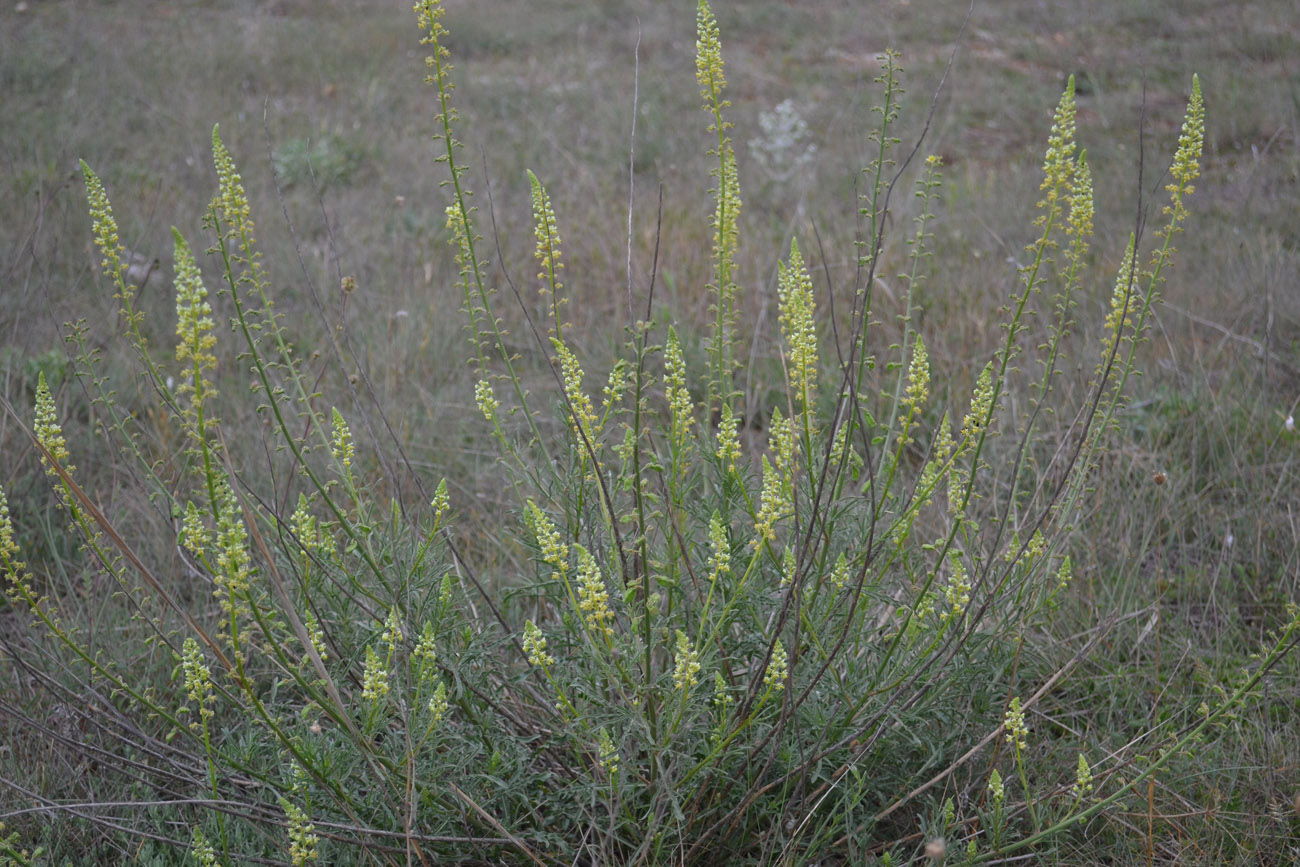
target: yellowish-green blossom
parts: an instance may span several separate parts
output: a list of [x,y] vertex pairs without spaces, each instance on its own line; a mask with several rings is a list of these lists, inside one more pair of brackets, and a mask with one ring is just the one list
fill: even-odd
[[1070,207],[1066,233],[1075,238],[1087,238],[1092,235],[1095,210],[1092,178],[1085,152],[1081,152],[1075,164],[1068,198]]
[[1027,746],[1027,736],[1029,732],[1019,697],[1012,698],[1004,719],[1007,742],[1013,744],[1018,751],[1023,751]]
[[1109,363],[1114,349],[1119,341],[1134,324],[1133,316],[1137,313],[1140,302],[1140,294],[1136,284],[1141,276],[1135,266],[1135,239],[1130,235],[1129,242],[1123,255],[1114,286],[1109,310],[1103,326],[1101,361],[1099,365],[1099,373]]
[[394,653],[404,636],[400,612],[397,607],[393,605],[385,622],[384,629],[381,635],[381,639],[387,646],[389,655]]
[[724,402],[718,428],[716,447],[716,456],[724,468],[734,471],[740,456],[740,449],[738,431],[740,419],[733,412],[729,403]]
[[291,863],[296,867],[302,867],[309,862],[319,861],[319,838],[307,815],[302,809],[282,798],[280,804],[286,815],[290,845],[289,847]]
[[1045,192],[1045,198],[1038,205],[1051,215],[1059,208],[1059,200],[1063,193],[1068,190],[1074,171],[1076,106],[1074,77],[1071,75],[1056,109],[1044,163],[1044,179],[1039,188]]
[[775,524],[787,511],[783,480],[779,471],[772,465],[767,456],[762,455],[762,486],[760,496],[760,508],[755,520],[756,538],[754,544],[756,548],[765,543],[772,544],[776,541]]
[[525,633],[523,641],[523,647],[529,661],[533,665],[544,668],[555,663],[555,659],[546,652],[547,641],[539,629],[532,620],[527,620],[525,624]]
[[1000,809],[1005,799],[1005,790],[1003,781],[999,772],[995,767],[990,776],[987,788],[988,792],[992,795],[992,799],[995,810]]
[[764,676],[764,686],[770,689],[779,691],[784,688],[788,672],[788,659],[786,651],[780,639],[777,639],[774,645],[769,663]]
[[1067,555],[1062,561],[1056,575],[1057,583],[1057,590],[1065,590],[1072,581],[1072,564],[1070,556]]
[[449,708],[449,701],[447,697],[447,690],[445,681],[439,679],[438,684],[428,703],[428,709],[430,717],[430,726],[436,726],[445,716]]
[[124,249],[120,242],[118,226],[112,211],[110,202],[101,180],[83,160],[81,166],[86,186],[89,209],[92,220],[92,232],[95,244],[102,256],[101,265],[103,272],[113,274],[115,282],[121,283],[121,275],[125,268],[121,258]]
[[475,398],[477,406],[489,423],[494,423],[496,411],[500,406],[499,401],[495,398],[491,384],[486,380],[479,380],[475,387]]
[[333,426],[331,444],[333,458],[341,463],[345,469],[350,468],[355,452],[351,433],[345,419],[337,408],[333,408],[332,413]]
[[548,516],[530,499],[526,504],[525,521],[537,542],[542,560],[559,573],[566,573],[568,568],[568,547],[563,541],[558,530]]
[[435,665],[438,657],[436,647],[436,635],[431,621],[425,621],[421,635],[411,653],[412,660],[416,662],[421,673]]
[[213,352],[217,341],[213,333],[212,309],[207,300],[207,291],[189,245],[179,231],[173,227],[174,242],[176,309],[177,318],[176,333],[178,340],[175,353],[177,362],[189,362],[189,366],[182,376],[177,388],[178,396],[190,395],[186,413],[191,424],[197,424],[202,414],[205,401],[217,393],[205,375],[216,368],[217,360]]
[[687,384],[685,364],[680,345],[675,329],[670,325],[664,351],[665,365],[665,384],[671,417],[671,427],[674,444],[679,450],[684,448],[690,440],[692,427],[694,423],[693,404]]
[[242,509],[233,491],[224,481],[219,484],[217,525],[214,546],[216,550],[215,593],[228,617],[247,612],[247,604],[245,598],[249,591],[252,568],[251,559],[247,545],[247,531],[243,518]]
[[930,370],[928,355],[923,339],[918,333],[913,346],[913,351],[908,373],[908,381],[902,401],[903,406],[908,408],[913,412],[917,412],[923,407],[929,396]]
[[714,691],[712,699],[713,706],[720,710],[724,710],[728,705],[734,701],[734,697],[729,692],[726,681],[720,672],[715,671],[714,678]]
[[387,668],[373,645],[367,645],[365,653],[365,660],[363,672],[363,697],[368,700],[375,701],[387,696],[389,692],[389,680]]
[[559,360],[565,393],[569,406],[569,421],[580,443],[584,440],[594,448],[596,444],[592,438],[597,420],[591,400],[583,389],[584,373],[577,358],[563,341],[557,338],[551,338]]
[[184,683],[188,699],[196,703],[201,723],[206,726],[206,720],[214,715],[211,705],[214,698],[210,672],[197,641],[192,637],[187,637],[183,643],[182,656],[182,667]]
[[578,606],[585,622],[592,631],[607,638],[612,636],[613,631],[610,624],[614,617],[604,579],[598,564],[584,546],[574,545],[578,561]]
[[597,731],[598,749],[598,761],[610,777],[616,776],[619,768],[619,758],[617,749],[606,727],[602,727]]
[[778,315],[787,353],[786,362],[789,388],[798,408],[808,412],[813,409],[817,375],[818,351],[815,320],[815,303],[811,278],[796,242],[792,241],[788,266],[778,261]]
[[309,642],[322,662],[329,658],[326,646],[324,631],[315,615],[310,609],[304,613],[303,619]]
[[215,166],[219,182],[219,192],[215,204],[218,215],[235,230],[250,236],[254,228],[251,218],[251,210],[241,177],[228,150],[220,138],[219,127],[214,126],[212,140]]
[[710,547],[710,554],[708,559],[709,577],[710,582],[716,581],[719,576],[731,573],[730,552],[730,543],[727,533],[727,529],[716,509],[711,516],[709,529]]
[[[70,474],[76,469],[70,462],[70,456],[57,414],[53,399],[43,372],[39,372],[35,401],[35,415],[34,432],[38,441],[58,465],[66,472]],[[42,452],[40,459],[42,465],[46,467],[47,474],[56,479],[61,478]]]
[[1172,181],[1165,187],[1171,194],[1171,203],[1164,212],[1173,216],[1172,225],[1176,226],[1188,215],[1182,199],[1194,191],[1193,181],[1200,175],[1199,165],[1204,139],[1204,105],[1198,76],[1193,75],[1193,88],[1174,159],[1169,172]]
[[211,541],[209,532],[203,516],[193,502],[189,501],[186,506],[183,519],[180,540],[181,545],[197,558],[202,558]]
[[697,9],[696,78],[706,110],[713,111],[721,105],[727,105],[719,96],[726,83],[724,75],[719,29],[715,18],[706,0],[700,0]]
[[566,299],[561,295],[562,283],[559,275],[564,266],[561,260],[561,241],[553,208],[548,193],[531,170],[527,172],[530,184],[536,242],[535,256],[541,269],[537,275],[542,284],[540,290],[544,299],[549,299],[551,321],[550,332],[556,338],[562,337],[563,327],[560,310]]
[[961,616],[970,602],[972,586],[968,573],[961,559],[960,555],[955,552],[950,556],[950,577],[944,592],[948,607],[944,617],[948,619]]
[[681,630],[677,630],[673,678],[675,688],[683,691],[688,690],[698,683],[698,677],[701,667],[698,656],[698,652],[686,634]]
[[191,830],[191,841],[190,852],[201,867],[218,867],[219,863],[215,850],[200,828],[196,826]]
[[1079,753],[1076,771],[1076,780],[1071,789],[1072,796],[1077,799],[1082,798],[1093,790],[1093,774],[1084,754]]
[[797,565],[795,555],[792,547],[787,546],[782,553],[782,564],[780,582],[781,587],[789,586],[796,579]]
[[434,524],[435,528],[441,526],[442,521],[449,508],[449,498],[447,482],[445,477],[440,480],[430,504],[434,512]]
[[841,552],[832,569],[830,579],[832,585],[838,590],[842,590],[848,585],[850,578],[848,562],[846,554]]
[[978,378],[972,396],[969,410],[963,421],[961,434],[962,444],[969,444],[977,440],[988,421],[993,397],[992,374],[992,362],[988,362]]

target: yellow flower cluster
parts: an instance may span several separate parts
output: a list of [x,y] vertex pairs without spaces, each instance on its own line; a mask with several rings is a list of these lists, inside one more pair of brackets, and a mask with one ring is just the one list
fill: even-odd
[[176,333],[178,340],[175,355],[178,362],[190,361],[190,369],[182,377],[177,389],[179,395],[191,395],[186,415],[192,424],[198,424],[206,398],[215,396],[216,392],[211,382],[205,378],[204,372],[216,369],[217,360],[212,351],[217,342],[213,333],[212,309],[207,300],[207,293],[190,247],[178,230],[173,227],[174,243],[176,305],[177,320]]
[[215,715],[210,706],[214,699],[209,668],[204,661],[202,652],[196,640],[192,636],[184,640],[182,655],[182,670],[188,699],[197,703],[201,722]]
[[727,103],[718,101],[718,96],[726,84],[721,53],[720,34],[716,20],[706,0],[700,0],[697,10],[696,77],[706,110],[712,111]]
[[333,429],[331,443],[332,454],[335,460],[340,461],[345,469],[350,468],[355,452],[351,433],[347,423],[338,409],[334,408],[332,412]]
[[388,673],[373,645],[367,645],[365,655],[365,662],[363,672],[363,697],[368,700],[373,701],[383,698],[389,693],[389,684]]
[[562,326],[559,309],[566,299],[560,294],[563,284],[560,279],[560,272],[564,267],[561,257],[561,243],[554,211],[549,195],[531,169],[527,172],[530,185],[536,243],[535,256],[542,269],[536,276],[542,283],[540,291],[544,297],[549,296],[552,320],[550,332],[555,337],[562,337]]
[[1027,726],[1019,697],[1012,698],[1004,719],[1004,725],[1006,729],[1006,742],[1013,744],[1017,751],[1023,751],[1027,746],[1027,736],[1029,730]]
[[[44,372],[40,372],[35,397],[35,415],[34,432],[38,441],[64,471],[70,474],[76,469],[70,462],[70,457],[57,415],[52,396],[46,383]],[[53,478],[58,479],[59,475],[49,463],[46,457],[43,453],[40,459],[48,474]]]
[[701,669],[698,652],[686,634],[681,630],[676,630],[676,648],[673,678],[675,688],[684,691],[689,689],[698,682],[698,675]]
[[614,613],[610,607],[609,595],[598,564],[586,548],[580,545],[574,545],[578,561],[578,606],[588,627],[595,633],[607,638],[614,634],[609,622],[614,619]]
[[815,322],[815,302],[810,276],[796,242],[792,241],[789,265],[778,262],[778,298],[779,320],[788,353],[787,365],[790,390],[798,406],[806,412],[812,410],[817,378],[818,349]]
[[764,686],[770,689],[779,691],[784,688],[788,672],[788,660],[787,653],[780,639],[777,639],[773,648],[771,657],[764,678]]
[[687,385],[685,365],[676,331],[670,325],[664,351],[665,365],[665,383],[671,418],[672,435],[676,446],[680,449],[685,447],[691,436],[691,427],[694,422],[692,399]]
[[291,863],[296,867],[302,867],[309,862],[316,862],[319,858],[319,839],[312,824],[303,810],[282,798],[280,804],[286,815],[290,842],[290,851]]
[[546,652],[547,641],[539,629],[532,620],[527,620],[525,624],[525,633],[523,641],[523,647],[529,661],[533,665],[544,668],[555,663],[555,659]]

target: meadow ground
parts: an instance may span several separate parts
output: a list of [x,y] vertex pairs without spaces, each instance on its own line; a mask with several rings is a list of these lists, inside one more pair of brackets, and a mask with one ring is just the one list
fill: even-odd
[[[1232,3],[1106,0],[1062,8],[1026,0],[961,5],[933,0],[878,2],[718,2],[743,203],[738,268],[750,414],[763,419],[777,398],[776,261],[798,236],[823,284],[842,284],[855,272],[859,171],[866,163],[878,54],[894,47],[905,71],[904,148],[930,120],[923,150],[944,160],[931,271],[913,303],[944,393],[966,394],[991,351],[1032,227],[1050,113],[1069,75],[1076,76],[1079,135],[1098,185],[1095,275],[1076,315],[1081,330],[1059,388],[1067,397],[1085,388],[1112,278],[1139,213],[1155,222],[1193,73],[1198,73],[1207,103],[1204,169],[1129,397],[1069,547],[1077,580],[1033,645],[1044,671],[1071,657],[1103,618],[1119,615],[1097,651],[1074,671],[1035,728],[1085,734],[1117,751],[1187,696],[1233,680],[1300,596],[1300,440],[1292,428],[1300,397],[1300,18],[1289,0]],[[319,346],[345,333],[351,366],[322,372],[322,388],[346,388],[349,375],[367,378],[418,474],[450,482],[464,540],[489,584],[506,584],[521,555],[503,517],[513,507],[475,407],[441,179],[433,148],[434,106],[409,5],[371,0],[82,4],[53,0],[0,6],[0,388],[26,414],[41,373],[51,383],[83,481],[129,525],[152,526],[127,470],[94,454],[93,414],[67,360],[65,323],[83,318],[110,371],[134,365],[112,294],[98,274],[78,159],[86,159],[110,189],[124,244],[138,254],[145,336],[166,347],[174,319],[170,226],[194,233],[215,189],[208,147],[214,122],[242,167],[279,308],[300,347]],[[710,278],[708,120],[697,104],[694,11],[682,3],[467,0],[447,3],[461,127],[478,207],[494,217],[492,268],[531,278],[532,231],[526,167],[548,184],[565,239],[571,334],[599,371],[629,327],[627,263],[641,292],[656,261],[660,317],[675,323],[689,361],[702,363]],[[1150,787],[1053,851],[1056,863],[1295,863],[1300,853],[1300,663],[1293,653],[1230,723],[1167,767]],[[75,862],[52,836],[75,827],[84,851],[115,852],[111,833],[41,809],[31,793],[57,801],[112,801],[91,770],[60,757],[56,742],[22,733],[17,710],[59,716],[1,649],[0,822]],[[67,537],[32,448],[7,416],[0,420],[0,478],[35,574],[75,573],[82,554]],[[905,244],[883,250],[875,314],[887,332],[901,308]],[[762,117],[787,101],[807,128],[784,140]],[[520,337],[524,376],[540,383],[543,359]],[[631,246],[627,227],[629,141],[636,108]],[[259,431],[259,416],[225,416],[226,435]],[[139,541],[158,563],[174,555],[173,538]],[[25,619],[0,604],[0,629],[17,636]],[[909,226],[917,205],[902,195],[889,219]],[[1044,746],[1043,763],[1073,765]]]

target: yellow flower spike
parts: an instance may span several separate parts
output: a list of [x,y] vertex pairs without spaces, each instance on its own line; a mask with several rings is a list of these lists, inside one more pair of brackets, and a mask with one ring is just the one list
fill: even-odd
[[1165,212],[1175,214],[1175,222],[1180,222],[1187,214],[1182,202],[1183,197],[1195,191],[1192,182],[1200,175],[1199,162],[1202,153],[1204,137],[1204,105],[1198,76],[1193,75],[1193,87],[1174,159],[1170,169],[1171,183],[1165,188],[1172,194],[1172,204]]
[[698,652],[686,634],[681,630],[676,630],[676,647],[673,678],[675,688],[684,691],[688,690],[698,683],[698,675],[701,668]]
[[1083,753],[1079,753],[1076,771],[1076,780],[1071,789],[1071,793],[1074,798],[1080,799],[1093,790],[1093,776],[1089,765]]
[[768,459],[767,455],[762,455],[762,485],[759,511],[755,521],[756,538],[753,544],[756,549],[765,543],[772,544],[776,541],[775,524],[785,514],[785,500],[781,475]]
[[[39,373],[35,401],[35,414],[34,433],[38,441],[53,458],[70,475],[76,469],[70,462],[70,456],[57,414],[53,399],[43,371]],[[39,459],[51,478],[59,479],[59,475],[48,462],[43,453]]]
[[961,616],[970,602],[972,587],[971,581],[959,554],[954,551],[950,558],[951,575],[945,591],[945,600],[948,604],[948,608],[944,615],[945,620]]
[[1093,234],[1093,223],[1095,212],[1093,184],[1086,151],[1081,151],[1076,161],[1068,198],[1070,209],[1067,226],[1067,233],[1077,238],[1087,238]]
[[665,366],[665,382],[669,407],[671,413],[673,437],[678,448],[684,448],[691,438],[691,428],[694,423],[693,402],[687,384],[685,365],[676,331],[670,325],[664,350]]
[[1007,742],[1014,745],[1018,752],[1027,748],[1027,737],[1029,730],[1027,726],[1019,697],[1014,697],[1011,701],[1005,715],[1004,722]]
[[113,274],[115,282],[119,283],[119,291],[123,288],[129,288],[122,279],[125,268],[121,258],[124,249],[120,242],[118,226],[112,211],[110,202],[101,180],[85,162],[81,160],[81,166],[86,185],[94,242],[102,255],[101,266],[105,274]]
[[580,545],[574,545],[578,561],[578,606],[583,617],[591,631],[608,639],[614,632],[609,624],[614,618],[614,613],[610,607],[608,592],[599,566],[586,548]]
[[493,424],[496,412],[500,405],[499,401],[495,398],[491,384],[486,380],[479,380],[475,387],[475,399],[478,407],[488,422]]
[[564,267],[561,257],[561,241],[558,231],[556,218],[549,195],[534,173],[529,169],[528,174],[531,191],[535,236],[537,240],[535,255],[542,269],[536,276],[542,283],[540,291],[544,297],[549,297],[552,320],[549,332],[554,337],[562,337],[562,324],[559,307],[567,300],[560,294],[563,284],[560,279],[560,272]]
[[350,468],[355,452],[351,432],[344,418],[337,408],[332,408],[332,415],[333,427],[331,443],[332,456],[336,460],[341,462],[345,469]]
[[711,550],[708,561],[710,584],[723,574],[730,574],[731,570],[730,555],[730,544],[727,534],[727,529],[716,509],[710,517],[709,535]]
[[200,828],[196,826],[192,830],[190,852],[201,867],[218,867],[219,863],[215,850]]
[[204,372],[215,370],[218,361],[212,351],[218,341],[213,334],[212,309],[207,299],[207,292],[190,246],[178,230],[173,226],[177,325],[175,333],[178,338],[175,354],[177,362],[190,362],[190,368],[177,387],[178,396],[191,395],[186,413],[190,422],[197,425],[202,415],[205,401],[218,393]]
[[252,567],[247,545],[247,531],[239,503],[227,482],[220,481],[218,493],[218,515],[214,546],[216,551],[215,592],[227,617],[231,618],[247,613],[247,604],[244,598],[249,590]]
[[449,708],[449,701],[447,697],[446,683],[440,679],[433,695],[429,700],[428,709],[430,716],[430,726],[436,726],[445,716]]
[[706,0],[700,0],[697,11],[696,75],[706,110],[713,111],[718,107],[728,104],[718,98],[726,84],[722,61],[719,29],[715,18]]
[[307,815],[302,809],[282,798],[279,803],[286,814],[290,844],[290,856],[293,867],[303,867],[309,862],[319,861],[319,838]]
[[917,334],[908,373],[908,382],[902,403],[915,412],[920,410],[928,399],[930,380],[930,369],[927,351],[922,336]]
[[5,567],[6,571],[12,572],[16,571],[15,566],[22,566],[17,560],[20,550],[14,536],[14,530],[6,495],[2,487],[0,489],[0,564]]
[[998,770],[994,768],[990,776],[987,788],[992,797],[995,810],[1000,809],[1005,799],[1005,789],[1003,780]]
[[992,378],[992,362],[988,362],[978,378],[972,396],[969,410],[963,421],[961,434],[962,446],[967,447],[977,440],[987,423],[993,397]]
[[530,499],[526,504],[525,521],[538,544],[542,560],[558,572],[567,572],[568,564],[568,549],[555,526],[548,516]]
[[597,419],[590,399],[583,389],[584,373],[576,357],[564,342],[558,338],[552,338],[552,342],[560,362],[565,393],[570,405],[570,422],[574,432],[580,441],[585,438],[594,448],[597,444],[593,439],[593,432]]
[[1103,325],[1102,350],[1098,373],[1109,362],[1113,349],[1133,323],[1132,315],[1136,312],[1140,301],[1137,283],[1141,276],[1135,265],[1135,252],[1134,239],[1131,234],[1119,267],[1111,298],[1110,309]]
[[738,431],[740,420],[733,412],[729,403],[724,403],[717,433],[716,456],[725,469],[735,471],[737,462],[740,457],[740,448]]
[[555,659],[546,652],[547,642],[540,630],[532,620],[527,620],[525,624],[525,633],[523,641],[523,648],[530,664],[543,668],[555,663]]
[[253,228],[251,217],[251,210],[241,176],[237,170],[232,157],[220,137],[218,125],[213,128],[212,139],[214,162],[219,182],[219,191],[216,203],[219,215],[233,230],[251,235]]
[[373,645],[367,645],[365,653],[365,660],[363,672],[363,696],[366,700],[375,701],[387,696],[389,689],[389,680],[386,668]]
[[788,659],[786,651],[780,639],[777,639],[773,648],[771,658],[764,676],[764,686],[770,689],[778,691],[784,689],[786,679],[788,675]]
[[597,731],[598,747],[598,761],[610,777],[617,775],[619,767],[619,758],[617,749],[606,727],[602,727]]
[[1051,213],[1059,207],[1059,197],[1068,189],[1073,173],[1073,163],[1076,145],[1075,140],[1076,109],[1074,76],[1071,75],[1056,109],[1043,167],[1044,177],[1039,189],[1046,191],[1045,198],[1039,202],[1039,207]]
[[792,241],[788,266],[778,261],[778,296],[779,320],[788,354],[787,362],[789,385],[798,407],[805,411],[811,411],[816,387],[818,354],[815,320],[815,303],[811,279],[796,241]]
[[213,716],[214,712],[210,706],[214,700],[210,671],[203,657],[202,651],[194,638],[190,637],[185,639],[182,652],[182,669],[187,698],[197,703],[200,720],[195,726],[201,725],[202,721]]

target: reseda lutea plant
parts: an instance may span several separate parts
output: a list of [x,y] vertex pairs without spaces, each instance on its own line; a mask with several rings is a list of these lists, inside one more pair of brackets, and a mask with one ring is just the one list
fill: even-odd
[[[549,363],[558,424],[547,426],[499,312],[456,130],[448,38],[437,1],[415,5],[435,101],[438,158],[476,382],[474,397],[510,478],[524,573],[500,576],[506,597],[488,594],[450,532],[453,506],[445,479],[430,493],[395,444],[370,456],[349,425],[363,410],[325,404],[275,311],[244,184],[217,130],[211,136],[219,189],[205,217],[216,298],[184,233],[175,231],[177,342],[171,359],[146,342],[105,185],[84,166],[96,242],[159,416],[175,424],[184,445],[163,441],[118,400],[83,325],[70,332],[97,421],[126,454],[176,539],[175,561],[150,565],[82,487],[49,388],[38,387],[33,437],[65,515],[100,580],[111,582],[134,615],[129,640],[104,644],[86,627],[79,594],[41,588],[21,561],[7,502],[0,491],[0,551],[10,603],[29,613],[34,629],[8,647],[43,687],[92,708],[96,738],[69,744],[149,793],[138,810],[85,814],[103,833],[176,847],[201,864],[272,863],[796,864],[880,856],[894,862],[957,854],[974,863],[1042,847],[1109,807],[1240,704],[1300,631],[1299,615],[1266,648],[1261,666],[1184,728],[1150,731],[1159,751],[1147,765],[1080,749],[1073,779],[1046,778],[1033,768],[1033,710],[1069,671],[1030,684],[1016,675],[1029,628],[1052,615],[1073,575],[1065,541],[1118,408],[1197,175],[1204,115],[1196,80],[1170,175],[1169,203],[1152,251],[1133,236],[1116,279],[1089,391],[1068,407],[1052,390],[1089,262],[1094,198],[1086,154],[1076,143],[1073,84],[1060,99],[1050,134],[1035,242],[1008,305],[1004,332],[968,397],[947,406],[912,307],[931,255],[942,167],[935,157],[920,163],[916,231],[904,240],[906,297],[896,333],[872,324],[872,288],[885,259],[892,192],[913,161],[895,137],[902,87],[897,54],[884,54],[870,163],[864,170],[860,259],[844,345],[826,345],[826,315],[798,241],[777,268],[782,405],[756,420],[738,359],[745,357],[737,265],[741,201],[719,27],[706,1],[698,4],[696,74],[705,113],[701,138],[713,167],[711,308],[702,371],[688,370],[690,327],[655,328],[652,290],[629,315],[625,353],[595,390],[565,316],[561,220],[539,174],[528,173],[535,226],[536,300],[519,291],[520,315]],[[267,438],[262,471],[223,422],[217,372],[235,354],[254,391]],[[377,458],[423,496],[421,514],[380,503],[371,466]],[[1047,408],[1075,419],[1047,462],[1030,461]],[[137,652],[173,659],[171,682],[142,686],[129,674]],[[1030,331],[1030,305],[1045,289],[1056,296],[1046,336]],[[1001,444],[1012,389],[1027,389],[1032,410]],[[750,426],[767,431],[765,448],[741,445]]]

